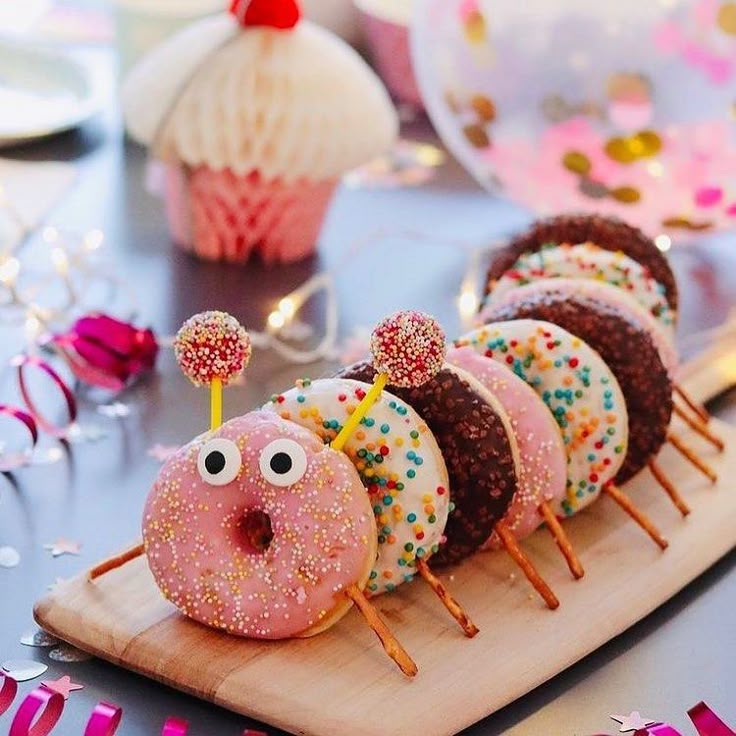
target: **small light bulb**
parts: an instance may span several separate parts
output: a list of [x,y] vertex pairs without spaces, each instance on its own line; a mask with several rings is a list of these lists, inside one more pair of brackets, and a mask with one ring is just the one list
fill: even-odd
[[458,305],[461,317],[466,318],[466,319],[471,317],[476,313],[478,306],[478,298],[475,292],[470,289],[463,289],[458,300]]
[[100,229],[95,229],[90,231],[85,235],[84,242],[85,247],[90,251],[98,249],[102,244],[104,240],[104,234]]
[[296,307],[294,301],[291,297],[284,297],[279,301],[278,308],[280,313],[287,319],[293,317],[296,311]]
[[656,236],[654,242],[658,249],[663,252],[667,252],[671,248],[672,244],[671,238],[665,234],[661,234]]
[[0,264],[0,281],[6,285],[10,285],[14,283],[20,270],[20,263],[18,259],[14,257],[10,257]]
[[26,335],[29,339],[34,340],[38,337],[41,331],[41,324],[39,320],[35,315],[31,313],[27,318],[25,323],[25,327]]
[[42,232],[42,237],[45,242],[49,243],[53,243],[58,239],[59,235],[58,231],[55,227],[49,226],[45,226]]
[[54,247],[51,252],[51,259],[58,272],[64,276],[68,270],[68,260],[67,255],[63,248],[59,247]]
[[283,313],[279,311],[274,311],[269,314],[268,321],[268,325],[272,328],[277,330],[282,328],[286,321]]

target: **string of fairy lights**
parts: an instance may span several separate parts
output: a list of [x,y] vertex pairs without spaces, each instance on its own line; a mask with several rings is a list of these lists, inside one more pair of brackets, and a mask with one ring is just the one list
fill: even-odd
[[[61,229],[48,223],[28,228],[7,198],[0,197],[0,212],[18,226],[15,235],[0,244],[0,324],[24,326],[29,349],[34,349],[39,339],[56,328],[63,328],[84,312],[102,311],[128,288],[124,281],[107,269],[101,252],[105,244],[104,231],[95,228],[84,232]],[[262,330],[251,330],[251,337],[256,347],[272,350],[290,363],[305,364],[335,357],[340,333],[339,300],[334,279],[359,252],[385,239],[398,237],[442,247],[462,248],[467,255],[467,266],[455,301],[462,324],[470,324],[481,302],[478,289],[483,256],[498,244],[478,244],[430,237],[423,233],[380,230],[357,239],[333,269],[316,273],[295,289],[277,298]],[[306,340],[315,341],[311,330],[297,330],[298,313],[304,304],[320,293],[325,299],[325,315],[323,331],[312,347],[299,345]],[[96,303],[86,301],[92,282],[106,286]],[[131,291],[122,302],[129,313],[135,313],[135,300]],[[52,307],[44,303],[44,295],[53,288],[57,293],[57,301]],[[26,256],[29,242],[37,239],[41,245]]]

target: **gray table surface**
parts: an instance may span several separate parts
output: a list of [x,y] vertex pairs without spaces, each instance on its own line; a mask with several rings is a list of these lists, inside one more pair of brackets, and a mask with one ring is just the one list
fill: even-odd
[[[413,306],[438,314],[451,335],[460,329],[454,302],[467,259],[462,247],[441,247],[442,242],[480,243],[525,223],[525,215],[484,193],[450,160],[426,187],[397,190],[342,189],[326,223],[319,257],[301,264],[270,271],[256,264],[241,268],[199,263],[171,247],[159,203],[141,187],[145,158],[143,151],[123,141],[114,108],[81,130],[7,154],[22,159],[53,159],[77,162],[80,180],[50,219],[61,226],[104,229],[117,272],[135,288],[140,318],[162,334],[171,334],[187,315],[209,307],[230,310],[251,328],[261,328],[276,299],[321,268],[337,268],[341,330],[347,332],[356,325],[368,326],[389,310]],[[208,396],[190,387],[168,354],[162,357],[157,373],[123,395],[132,415],[121,420],[100,416],[87,400],[81,421],[103,427],[107,437],[94,444],[75,445],[63,462],[18,471],[14,480],[0,476],[0,543],[18,547],[23,560],[16,569],[0,570],[0,660],[21,657],[48,660],[44,651],[21,646],[19,637],[32,626],[31,607],[56,577],[69,577],[137,537],[142,503],[159,465],[145,453],[153,443],[181,443],[201,430]],[[528,736],[614,733],[609,713],[636,711],[678,725],[685,736],[694,732],[684,712],[703,698],[727,720],[736,725],[736,557],[733,553],[648,618],[545,685],[468,730],[468,734]],[[73,694],[57,733],[81,735],[88,713],[99,699],[111,700],[125,708],[121,735],[158,735],[163,719],[172,713],[191,721],[191,734],[238,735],[249,723],[243,718],[100,661],[65,665],[50,662],[49,677],[69,674],[86,689]],[[720,322],[736,300],[736,240],[730,236],[673,256],[683,290],[682,334]],[[303,367],[288,365],[271,352],[256,351],[245,386],[227,392],[226,414],[244,412],[300,375],[321,375],[331,367],[327,363]],[[83,542],[82,556],[53,559],[42,545],[62,535]],[[382,230],[385,235],[342,266],[340,257],[357,239]],[[730,396],[716,403],[717,412],[736,417]],[[320,303],[306,312],[310,323],[321,324]],[[0,716],[0,734],[8,731],[10,715]],[[409,134],[430,135],[422,124]],[[27,693],[34,683],[24,683],[20,692]]]

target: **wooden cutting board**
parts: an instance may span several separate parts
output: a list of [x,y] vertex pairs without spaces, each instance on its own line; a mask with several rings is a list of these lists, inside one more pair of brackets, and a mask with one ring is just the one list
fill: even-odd
[[[650,613],[736,546],[736,429],[715,421],[729,448],[720,456],[702,440],[678,425],[677,431],[717,469],[722,480],[713,487],[668,446],[662,452],[661,461],[693,510],[684,521],[646,471],[625,487],[671,541],[664,553],[606,497],[565,524],[586,569],[585,579],[574,582],[547,532],[540,530],[523,544],[563,603],[557,611],[548,611],[504,553],[481,554],[442,576],[482,630],[476,638],[468,640],[421,581],[375,600],[380,611],[421,669],[415,680],[405,679],[385,656],[378,642],[355,610],[327,633],[308,640],[261,642],[240,639],[210,630],[182,617],[160,594],[142,558],[89,584],[83,575],[68,582],[37,604],[34,615],[42,628],[90,653],[204,699],[296,734],[315,736],[375,735],[442,736],[454,733],[496,711],[573,664]],[[721,346],[683,370],[683,381],[703,401],[736,381],[736,352]]]

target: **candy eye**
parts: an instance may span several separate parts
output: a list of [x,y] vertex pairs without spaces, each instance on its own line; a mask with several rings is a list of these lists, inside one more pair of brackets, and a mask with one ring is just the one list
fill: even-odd
[[241,455],[237,446],[233,441],[223,438],[217,438],[207,441],[199,453],[197,464],[198,471],[202,479],[211,486],[222,486],[228,484],[237,477],[241,467]]
[[261,453],[259,461],[260,470],[263,476],[269,483],[281,487],[289,486],[299,481],[305,474],[307,467],[307,458],[304,449],[295,441],[288,439],[278,439],[268,444]]

